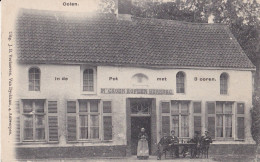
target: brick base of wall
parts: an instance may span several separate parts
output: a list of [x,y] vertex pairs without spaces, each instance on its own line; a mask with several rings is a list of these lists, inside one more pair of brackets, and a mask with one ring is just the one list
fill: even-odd
[[248,156],[255,155],[257,146],[253,144],[212,144],[210,145],[209,154],[212,155],[243,155]]
[[61,158],[75,158],[96,157],[122,157],[126,156],[126,146],[122,145],[120,146],[100,146],[74,147],[45,147],[25,148],[16,148],[16,159],[39,159],[54,158],[52,159]]
[[[19,159],[49,159],[54,158],[52,159],[69,158],[75,158],[98,157],[123,157],[127,156],[126,151],[128,146],[122,145],[118,146],[101,146],[71,147],[46,147],[24,148],[16,148],[16,158]],[[229,155],[236,156],[254,156],[256,152],[256,145],[248,144],[212,144],[210,147],[209,154],[211,157],[226,156],[231,156]]]

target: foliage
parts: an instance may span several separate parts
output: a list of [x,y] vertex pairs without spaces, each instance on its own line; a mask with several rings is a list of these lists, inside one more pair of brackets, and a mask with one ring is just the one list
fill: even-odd
[[257,146],[258,145],[260,144],[260,95],[254,95],[253,99],[254,101],[253,105],[254,105],[252,109],[251,110],[251,116],[252,120],[251,133],[253,138],[256,142]]

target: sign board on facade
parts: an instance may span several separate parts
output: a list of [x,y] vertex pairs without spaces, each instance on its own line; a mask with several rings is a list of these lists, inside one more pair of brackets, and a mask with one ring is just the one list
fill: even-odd
[[173,90],[171,89],[136,89],[126,88],[128,89],[124,88],[101,88],[101,93],[104,94],[139,94],[156,95],[173,95]]

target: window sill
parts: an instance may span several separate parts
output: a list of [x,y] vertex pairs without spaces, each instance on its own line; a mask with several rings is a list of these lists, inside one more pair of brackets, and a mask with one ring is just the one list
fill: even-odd
[[110,143],[114,141],[112,140],[80,140],[76,141],[67,141],[67,143]]
[[216,141],[234,141],[236,140],[232,137],[233,138],[224,138],[218,137],[214,139],[211,140]]
[[15,144],[20,145],[26,145],[39,144],[57,144],[60,142],[56,141],[58,142],[54,142],[40,141],[21,141],[23,142],[18,142]]
[[83,95],[86,95],[93,94],[93,95],[98,93],[96,91],[92,92],[85,91],[81,91],[82,96]]

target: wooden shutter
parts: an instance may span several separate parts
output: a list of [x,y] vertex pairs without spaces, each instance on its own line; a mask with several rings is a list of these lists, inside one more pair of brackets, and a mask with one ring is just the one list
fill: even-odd
[[16,117],[16,123],[15,121],[16,127],[16,131],[15,140],[16,142],[20,142],[21,139],[20,134],[20,130],[21,132],[20,127],[20,105],[19,101],[16,101],[15,103]]
[[245,116],[244,118],[245,110],[245,104],[243,103],[237,103],[236,119],[237,125],[236,124],[237,139],[240,140],[244,140],[245,138]]
[[113,132],[112,127],[113,129],[112,120],[112,102],[110,101],[103,101],[103,127],[103,131],[104,135],[103,133],[104,140],[112,140],[112,136]]
[[57,142],[59,141],[58,126],[58,113],[57,115],[58,110],[57,101],[48,101],[48,124],[49,142]]
[[69,142],[74,141],[78,140],[77,139],[77,126],[76,109],[76,103],[77,105],[76,101],[67,101],[67,139]]
[[195,135],[195,131],[201,132],[201,126],[202,128],[201,124],[202,120],[201,122],[201,102],[193,102],[193,109],[194,125],[194,133]]
[[206,119],[208,120],[206,120],[207,126],[207,130],[211,133],[209,133],[213,140],[214,138],[215,140],[215,102],[207,102],[206,117],[207,115]]
[[161,126],[162,132],[161,137],[163,137],[165,133],[168,135],[170,135],[170,121],[171,123],[170,118],[170,102],[168,101],[162,101],[161,104]]

